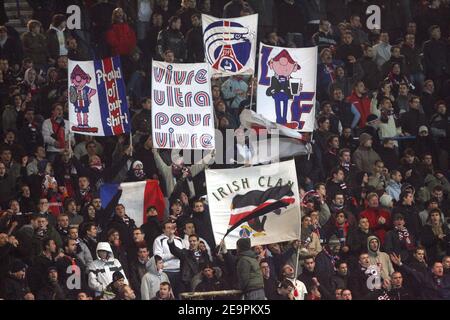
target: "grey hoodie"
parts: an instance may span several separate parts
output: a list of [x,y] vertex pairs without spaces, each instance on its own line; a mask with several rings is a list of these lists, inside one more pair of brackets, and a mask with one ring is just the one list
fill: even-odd
[[[382,279],[386,279],[390,280],[390,276],[394,271],[394,269],[388,254],[380,251],[380,241],[378,237],[374,236],[369,236],[367,242],[367,246],[369,257],[370,264],[379,266],[381,269],[381,273]],[[372,240],[375,239],[378,241],[378,246],[376,251],[371,250],[370,245],[371,240]]]
[[162,270],[158,271],[156,265],[155,257],[153,255],[146,264],[147,272],[143,277],[141,281],[141,300],[150,300],[155,297],[160,288],[160,283],[165,282],[170,282],[168,276]]

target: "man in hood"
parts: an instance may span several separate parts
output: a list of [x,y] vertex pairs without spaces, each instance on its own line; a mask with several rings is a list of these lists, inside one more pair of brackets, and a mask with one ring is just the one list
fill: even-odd
[[147,273],[143,277],[141,281],[141,300],[150,300],[154,298],[160,288],[160,285],[164,282],[170,282],[167,274],[163,272],[164,264],[163,259],[157,255],[153,255],[146,264]]
[[393,267],[388,254],[380,251],[380,240],[375,236],[368,236],[367,246],[370,264],[379,266],[381,271],[381,277],[385,280],[390,280],[390,276],[394,271]]
[[373,140],[372,136],[367,133],[361,133],[359,140],[360,145],[356,150],[353,155],[353,160],[357,168],[361,171],[367,172],[371,172],[374,164],[376,160],[381,160],[381,159],[377,152],[372,148]]
[[124,283],[128,285],[128,281],[124,272],[122,266],[118,260],[114,258],[114,256],[110,244],[106,242],[99,242],[96,251],[97,255],[97,259],[90,264],[88,268],[88,283],[90,288],[94,291],[96,296],[100,296],[102,293],[113,280],[113,275],[116,270],[122,273],[124,277]]
[[236,244],[238,255],[236,270],[237,274],[239,287],[243,291],[245,300],[265,300],[264,282],[257,259],[256,260],[257,255],[251,248],[251,240],[248,238],[240,238]]

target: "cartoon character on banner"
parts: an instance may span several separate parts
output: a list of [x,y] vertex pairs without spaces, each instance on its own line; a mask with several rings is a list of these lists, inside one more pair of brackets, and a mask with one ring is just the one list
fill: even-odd
[[69,92],[70,103],[74,106],[74,109],[77,116],[77,127],[73,126],[72,129],[74,131],[85,132],[97,132],[99,128],[90,127],[88,121],[89,107],[91,103],[91,99],[97,92],[96,90],[87,86],[90,83],[91,79],[90,75],[83,71],[79,65],[76,65],[72,71],[70,77],[71,84]]
[[[274,74],[271,78],[270,87],[266,90],[266,95],[271,97],[275,100],[276,122],[292,128],[299,128],[300,111],[295,109],[298,104],[293,103],[297,100],[298,101],[303,86],[299,79],[292,78],[291,75],[301,69],[298,63],[290,55],[286,49],[284,49],[273,58],[268,63],[270,69],[274,71]],[[291,123],[288,123],[287,116],[289,100],[293,100],[291,107],[292,109],[292,116]]]

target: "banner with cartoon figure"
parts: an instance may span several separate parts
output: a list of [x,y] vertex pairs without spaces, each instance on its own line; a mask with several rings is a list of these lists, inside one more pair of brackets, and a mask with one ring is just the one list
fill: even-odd
[[79,61],[69,60],[68,68],[69,72],[68,82],[69,108],[69,113],[70,131],[80,134],[99,136],[105,136],[118,135],[130,132],[130,126],[131,120],[129,114],[126,96],[126,90],[123,78],[119,56],[102,60],[86,61]]
[[228,76],[238,74],[253,74],[255,69],[255,63],[258,19],[257,14],[236,18],[218,18],[208,15],[202,14],[203,37],[205,50],[206,61],[211,67],[213,75]]
[[214,132],[214,121],[210,77],[207,63],[185,64],[167,63],[153,60],[152,65],[152,119],[153,143],[156,148],[187,149],[215,149]]
[[211,222],[216,243],[219,243],[225,237],[226,248],[232,249],[236,248],[236,241],[241,237],[251,238],[252,246],[300,239],[300,203],[295,164],[294,160],[258,166],[229,169],[205,170],[207,187],[208,203],[210,210]]
[[261,114],[267,119],[302,132],[312,132],[314,129],[315,115],[316,91],[317,59],[317,47],[305,48],[286,48],[270,46],[261,43],[259,59],[259,67],[257,97],[257,113]]

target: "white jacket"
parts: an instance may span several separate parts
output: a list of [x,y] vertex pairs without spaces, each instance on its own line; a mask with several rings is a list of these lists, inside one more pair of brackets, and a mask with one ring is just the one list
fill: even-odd
[[[43,124],[42,125],[42,133],[44,141],[44,142],[47,146],[47,151],[50,152],[62,152],[63,150],[64,149],[60,149],[58,145],[56,140],[50,136],[54,133],[50,117],[49,119],[44,120]],[[70,124],[68,120],[64,120],[64,122],[65,140],[73,145],[75,142],[73,133],[70,132]]]
[[[116,270],[122,273],[125,279],[125,284],[128,284],[128,281],[122,267],[120,262],[116,259],[114,257],[110,244],[106,242],[98,242],[96,251],[97,255],[97,260],[94,260],[88,267],[88,284],[91,289],[95,291],[97,297],[101,294],[113,280],[113,274]],[[99,250],[103,250],[109,252],[107,260],[101,260],[98,254]]]
[[[164,263],[164,272],[180,272],[180,260],[172,254],[168,246],[168,241],[169,237],[164,234],[162,234],[155,239],[153,245],[153,254],[159,256],[163,259]],[[175,246],[179,248],[179,249],[183,249],[183,243],[181,238],[175,236],[174,240]]]

